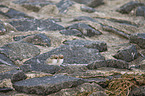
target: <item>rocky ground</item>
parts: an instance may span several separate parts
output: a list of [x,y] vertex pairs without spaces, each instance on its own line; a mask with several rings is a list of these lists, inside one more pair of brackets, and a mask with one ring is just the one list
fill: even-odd
[[[145,0],[71,0],[0,0],[0,72],[0,96],[66,96],[120,96],[145,96],[145,18]],[[48,63],[53,55],[59,56],[63,56],[63,63]],[[60,61],[60,58],[54,59]]]

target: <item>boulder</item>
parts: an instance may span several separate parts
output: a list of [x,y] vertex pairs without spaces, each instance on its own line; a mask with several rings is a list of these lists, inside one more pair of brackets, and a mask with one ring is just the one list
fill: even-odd
[[76,21],[87,21],[98,22],[96,20],[90,17],[86,16],[81,16],[77,17],[72,20],[73,22]]
[[2,21],[0,19],[0,35],[4,35],[6,32],[7,31]]
[[141,16],[145,17],[145,6],[139,6],[138,8],[137,6],[136,15],[137,16]]
[[12,84],[13,83],[18,81],[25,80],[27,77],[25,73],[21,71],[16,72],[18,73],[13,74],[12,78],[11,79]]
[[15,69],[10,71],[0,73],[0,80],[7,79],[11,79],[13,75],[21,71],[19,70]]
[[129,63],[122,60],[109,59],[107,60],[97,60],[88,64],[87,67],[87,68],[93,70],[91,69],[96,69],[102,67],[111,67],[124,69],[128,69],[129,67]]
[[137,1],[131,1],[123,5],[115,11],[122,13],[123,14],[128,14],[134,9],[139,6],[141,6],[145,4]]
[[47,58],[51,57],[50,56],[55,54],[56,55],[60,54],[64,56],[64,60],[63,63],[66,64],[87,64],[92,61],[99,60],[104,60],[105,58],[101,55],[97,49],[87,48],[83,47],[85,46],[77,45],[62,45],[57,48],[43,54],[37,56],[23,63],[28,64],[43,64]]
[[97,7],[103,4],[104,4],[104,0],[72,0],[78,3],[87,5],[87,6],[95,8],[93,7]]
[[[25,36],[13,37],[15,41],[16,39],[16,41],[21,39],[23,40],[22,41],[29,43],[31,43],[35,45],[45,46],[46,48],[46,46],[49,47],[51,46],[51,42],[50,38],[48,38],[45,34],[39,33],[41,34],[29,35]],[[23,38],[24,39],[22,39],[22,38]]]
[[89,7],[85,6],[82,6],[80,7],[81,11],[82,11],[90,13],[92,13],[96,11],[94,8]]
[[18,4],[22,6],[28,10],[35,11],[33,12],[38,12],[41,8],[47,5],[54,4],[50,1],[46,0],[15,0],[17,1],[13,1],[13,3]]
[[10,66],[15,66],[16,68],[16,65],[10,60],[11,59],[7,57],[3,54],[0,54],[0,66],[2,64]]
[[84,81],[82,79],[78,78],[72,77],[61,75],[56,75],[54,76],[48,76],[36,78],[29,79],[20,81],[13,83],[13,87],[14,87],[16,91],[21,92],[33,94],[44,95],[49,95],[49,94],[57,92],[61,90],[62,89],[68,88],[75,87],[84,83]]
[[0,52],[4,54],[8,57],[13,61],[26,59],[31,58],[40,54],[40,49],[36,47],[33,45],[27,43],[19,42],[15,42],[7,44],[0,48],[3,50],[0,50]]
[[[21,12],[14,9],[13,8],[8,8],[7,6],[4,5],[0,5],[0,9],[5,9],[5,10],[0,10],[0,14],[6,16],[7,18],[10,18],[10,19],[20,19],[21,18],[22,19],[23,18],[24,19],[24,18],[33,18],[34,17],[29,16],[23,12]],[[6,10],[7,9],[7,10]]]
[[71,36],[76,36],[84,38],[84,35],[82,34],[83,33],[78,30],[74,29],[69,29],[71,30],[64,30],[60,31],[60,33],[65,35],[68,36],[68,35]]
[[[100,91],[105,94],[104,89],[97,84],[95,83],[85,83],[83,84],[73,88],[62,89],[62,90],[56,93],[52,94],[49,95],[52,96],[89,96],[92,94],[90,93],[96,92],[100,92]],[[96,96],[100,96],[102,95],[94,95]],[[102,96],[107,96],[108,95],[104,95]]]
[[60,2],[56,4],[57,8],[59,9],[59,13],[66,13],[67,12],[69,7],[70,7],[75,3],[69,0],[61,0]]
[[120,50],[114,55],[113,56],[114,58],[123,60],[128,62],[132,61],[137,58],[139,57],[138,52],[135,45],[131,45],[126,48],[122,50]]
[[75,39],[77,40],[68,40],[63,42],[64,44],[69,45],[81,45],[87,48],[89,48],[98,49],[100,52],[107,51],[107,44],[105,42],[97,41],[83,40]]
[[64,28],[64,27],[60,25],[55,23],[53,20],[47,19],[46,20],[40,19],[25,19],[21,20],[15,20],[8,22],[13,26],[19,31],[24,31],[22,32],[31,31],[50,31],[63,30]]
[[136,34],[131,34],[130,37],[130,43],[134,43],[141,47],[142,48],[144,48],[145,50],[145,33],[134,33]]
[[28,72],[33,71],[31,69],[31,65],[27,64],[23,64],[25,65],[22,65],[19,67],[21,71],[22,70],[24,72]]
[[90,37],[97,35],[101,35],[102,33],[94,28],[90,25],[83,23],[78,23],[74,24],[70,26],[69,26],[65,29],[76,29],[82,32],[83,34],[84,35]]

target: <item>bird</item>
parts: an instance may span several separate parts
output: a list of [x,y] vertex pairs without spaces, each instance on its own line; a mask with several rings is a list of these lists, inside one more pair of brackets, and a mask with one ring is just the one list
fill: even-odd
[[63,55],[59,55],[58,58],[57,64],[60,65],[62,64],[64,60],[64,56]]
[[57,55],[51,55],[50,58],[46,59],[45,63],[49,65],[57,65],[57,61],[58,57]]
[[51,55],[50,58],[46,59],[45,63],[49,65],[56,65],[60,66],[63,62],[64,56],[60,54],[61,55]]

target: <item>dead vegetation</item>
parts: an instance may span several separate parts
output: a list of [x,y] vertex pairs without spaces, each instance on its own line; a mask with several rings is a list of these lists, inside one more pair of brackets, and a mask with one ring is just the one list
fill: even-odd
[[132,88],[138,87],[142,85],[145,85],[145,74],[140,75],[138,74],[123,74],[120,78],[116,78],[110,81],[109,82],[106,92],[109,96],[129,96],[130,93]]

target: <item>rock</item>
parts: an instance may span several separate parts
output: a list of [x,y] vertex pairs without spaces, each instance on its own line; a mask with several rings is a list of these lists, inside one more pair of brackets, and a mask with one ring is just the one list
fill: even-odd
[[87,21],[98,22],[96,20],[90,17],[86,16],[80,16],[75,18],[71,21]]
[[131,34],[130,37],[130,43],[134,43],[141,47],[142,48],[144,48],[145,50],[145,33],[134,33],[136,34]]
[[103,4],[104,4],[104,0],[72,0],[78,3],[87,5],[87,6],[95,8],[93,7],[97,7]]
[[81,31],[74,29],[70,29],[72,30],[64,30],[60,31],[60,33],[65,35],[68,36],[68,35],[73,36],[71,35],[80,37],[84,38],[84,34],[83,36],[82,32],[79,32]]
[[44,6],[44,7],[40,9],[38,13],[41,14],[48,16],[49,15],[57,15],[59,12],[59,10],[56,5],[46,5],[48,6]]
[[141,60],[140,67],[141,70],[145,70],[145,58],[142,62]]
[[5,72],[0,73],[0,80],[7,79],[11,79],[13,75],[14,74],[20,71],[21,70],[15,70],[17,69]]
[[88,96],[108,96],[105,92],[101,91],[97,91],[99,92],[94,92],[90,95]]
[[16,0],[18,1],[13,1],[13,3],[21,5],[28,10],[33,10],[31,11],[37,12],[43,7],[47,5],[53,4],[53,3],[47,0],[35,0],[37,1],[33,0]]
[[16,72],[18,73],[13,74],[12,78],[11,79],[12,84],[13,83],[18,81],[25,80],[27,77],[25,73],[21,71]]
[[50,38],[48,38],[45,34],[39,33],[41,34],[37,34],[29,36],[23,39],[22,41],[29,43],[31,43],[35,45],[45,46],[46,48],[46,46],[49,47],[51,46],[51,42]]
[[[104,89],[97,84],[95,83],[85,83],[83,84],[78,86],[74,88],[71,88],[63,89],[60,91],[56,93],[52,94],[49,95],[51,96],[90,96],[87,94],[92,94],[90,93],[95,92],[104,91]],[[101,95],[96,95],[99,96]]]
[[139,6],[138,8],[137,6],[136,15],[137,16],[141,16],[145,17],[145,6]]
[[7,31],[2,21],[0,19],[0,35],[4,35],[6,32]]
[[97,35],[101,35],[102,33],[91,26],[87,24],[83,23],[78,23],[74,24],[70,26],[67,27],[67,29],[76,29],[82,32],[83,34],[84,35],[90,37]]
[[74,64],[70,65],[63,66],[63,70],[60,71],[60,73],[66,73],[71,74],[79,72],[84,72],[89,69],[87,67],[82,65],[83,66],[79,65],[81,66],[73,65]]
[[126,62],[122,60],[119,60],[109,59],[107,60],[97,60],[88,64],[87,67],[87,68],[93,70],[91,69],[96,69],[102,67],[111,67],[124,69],[128,69],[129,68],[129,64]]
[[12,88],[4,87],[5,88],[0,88],[0,92],[7,93],[5,92],[13,91],[13,89]]
[[15,19],[26,18],[32,18],[34,17],[28,16],[28,15],[24,13],[11,8],[9,8],[6,6],[1,5],[0,8],[2,9],[6,9],[4,10],[0,10],[0,14],[5,16],[11,19]]
[[0,54],[0,65],[3,64],[10,66],[15,66],[16,68],[16,65],[7,57],[3,54]]
[[55,5],[58,7],[59,11],[59,13],[66,13],[67,12],[69,7],[70,7],[75,3],[69,0],[61,0],[60,2]]
[[0,48],[3,50],[0,50],[0,52],[4,54],[8,57],[13,61],[26,59],[31,58],[40,54],[40,49],[36,47],[33,45],[27,44],[29,43],[17,42],[15,42],[7,44]]
[[113,56],[114,58],[123,60],[128,62],[132,61],[137,58],[139,57],[138,54],[138,52],[135,45],[131,45],[126,48],[122,50],[120,50],[114,55]]
[[22,65],[20,66],[20,70],[22,70],[24,72],[28,72],[33,71],[31,69],[31,65],[27,64]]
[[139,88],[135,88],[130,92],[130,96],[145,96],[145,86],[140,86]]
[[78,78],[71,77],[62,75],[57,75],[53,76],[47,76],[38,78],[34,78],[20,81],[14,83],[13,86],[14,87],[16,91],[21,92],[33,94],[44,95],[48,95],[52,93],[60,91],[62,89],[73,87],[75,87],[84,83],[84,81],[82,79]]
[[94,8],[89,7],[85,6],[81,6],[83,7],[80,7],[81,11],[88,12],[88,13],[92,13],[96,11]]
[[89,48],[98,49],[100,52],[107,51],[107,44],[105,42],[97,41],[83,40],[75,39],[77,40],[68,40],[63,42],[64,44],[69,45],[81,45],[87,48]]
[[[34,71],[38,71],[48,73],[53,74],[61,72],[62,69],[63,71],[63,67],[53,65],[49,65],[42,63],[37,62],[35,63],[30,63],[31,67],[30,71],[31,70]],[[39,61],[38,58],[37,61]]]
[[30,31],[37,31],[35,30],[40,31],[51,31],[62,30],[65,28],[63,26],[56,24],[53,20],[47,19],[46,20],[40,19],[41,20],[37,19],[25,19],[23,20],[18,20],[10,21],[9,23],[13,26],[19,31],[25,31],[23,32]]
[[62,45],[57,48],[45,53],[31,59],[23,63],[28,64],[33,64],[35,63],[40,64],[44,63],[46,59],[50,57],[52,55],[62,54],[64,57],[63,65],[64,64],[87,64],[92,61],[98,60],[102,60],[106,59],[102,56],[101,55],[98,51],[97,49],[86,48],[80,45]]
[[145,3],[141,3],[137,1],[131,1],[123,5],[115,11],[122,13],[123,14],[128,14],[134,9],[139,6],[143,6],[144,4]]

